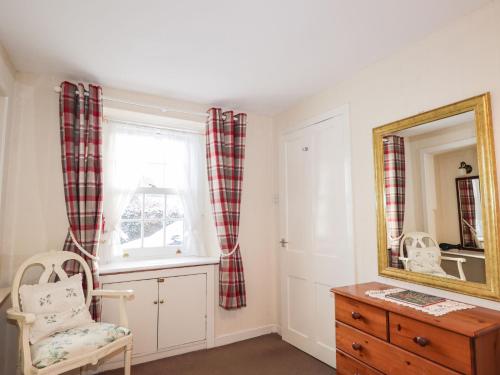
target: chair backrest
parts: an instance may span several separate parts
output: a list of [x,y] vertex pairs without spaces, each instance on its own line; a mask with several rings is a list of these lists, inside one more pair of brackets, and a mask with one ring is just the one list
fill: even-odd
[[37,254],[31,257],[21,264],[15,275],[12,286],[11,298],[12,300],[12,305],[14,309],[21,310],[19,302],[19,290],[24,273],[30,267],[36,265],[40,265],[45,269],[38,280],[38,284],[43,284],[48,283],[53,273],[54,273],[59,277],[60,281],[69,278],[62,267],[66,261],[73,260],[81,264],[85,274],[85,280],[87,281],[86,302],[87,307],[89,307],[91,300],[91,294],[93,290],[92,276],[90,268],[84,259],[80,256],[72,252],[66,251],[50,251]]
[[[402,256],[404,253],[404,249],[405,245],[415,248],[424,248],[431,247],[440,248],[437,242],[429,233],[423,232],[409,232],[405,233],[401,240],[400,245],[400,255]],[[426,244],[426,240],[428,240]]]

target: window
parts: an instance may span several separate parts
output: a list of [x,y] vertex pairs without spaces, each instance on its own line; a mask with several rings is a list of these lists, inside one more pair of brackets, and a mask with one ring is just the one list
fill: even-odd
[[209,207],[204,150],[204,139],[202,134],[163,130],[116,123],[107,123],[107,135],[105,132],[105,166],[109,172],[105,176],[105,195],[113,197],[105,200],[104,212],[107,222],[113,229],[113,239],[109,250],[110,256],[114,259],[125,257],[136,258],[156,258],[174,256],[179,251],[187,255],[204,255],[204,213]]
[[121,219],[121,244],[123,249],[140,249],[145,248],[160,249],[181,250],[183,246],[184,228],[184,209],[180,198],[176,191],[169,189],[165,189],[153,187],[147,188],[140,188],[133,196],[129,204],[126,208]]

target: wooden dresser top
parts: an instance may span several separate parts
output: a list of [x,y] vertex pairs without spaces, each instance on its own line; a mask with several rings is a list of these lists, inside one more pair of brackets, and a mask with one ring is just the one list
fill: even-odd
[[471,309],[452,312],[442,316],[436,317],[408,307],[367,296],[365,292],[369,290],[382,290],[396,287],[376,282],[372,282],[331,289],[333,293],[345,296],[376,307],[436,326],[471,337],[479,336],[492,331],[500,329],[500,311],[478,307]]

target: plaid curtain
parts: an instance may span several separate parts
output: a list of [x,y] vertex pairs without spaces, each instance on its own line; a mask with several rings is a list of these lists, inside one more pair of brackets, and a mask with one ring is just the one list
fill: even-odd
[[457,179],[457,188],[459,196],[459,200],[461,216],[462,240],[462,245],[465,247],[476,247],[475,240],[471,228],[475,228],[476,217],[474,192],[472,180],[468,178],[466,179]]
[[[96,259],[101,230],[103,204],[101,138],[102,116],[102,93],[100,87],[92,85],[86,91],[82,83],[77,85],[64,81],[61,85],[60,102],[60,129],[62,164],[66,205],[69,228],[63,250],[74,252],[82,256],[87,262],[92,272],[92,280],[85,280],[84,289],[87,283],[92,282],[94,288],[99,288],[99,277]],[[77,261],[69,261],[65,263],[64,268],[68,275],[73,275],[84,271]],[[90,306],[90,311],[94,320],[100,320],[100,302],[94,297]]]
[[239,229],[240,209],[246,129],[246,114],[242,113],[234,116],[232,111],[222,113],[220,108],[212,108],[208,111],[209,115],[206,128],[206,154],[210,196],[220,248],[222,253],[219,270],[219,305],[226,309],[234,309],[246,306],[246,296],[243,265],[238,241]]
[[384,137],[384,156],[386,215],[387,227],[390,251],[390,267],[402,268],[402,264],[399,260],[399,250],[400,242],[403,232],[405,201],[405,159],[404,138],[398,136],[393,135]]

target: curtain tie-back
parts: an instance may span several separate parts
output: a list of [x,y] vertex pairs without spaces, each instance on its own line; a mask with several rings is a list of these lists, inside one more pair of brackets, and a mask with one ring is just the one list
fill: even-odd
[[402,234],[396,237],[394,237],[390,234],[388,234],[388,237],[393,241],[400,240],[404,235],[404,233],[400,233]]
[[91,259],[97,261],[99,261],[99,257],[95,256],[91,254],[83,248],[79,242],[77,241],[75,236],[70,226],[68,229],[71,238],[73,242],[80,252],[81,252]]
[[239,245],[239,241],[237,241],[236,244],[231,251],[227,254],[224,254],[221,250],[221,254],[220,256],[224,258],[231,256],[236,250],[237,249]]

